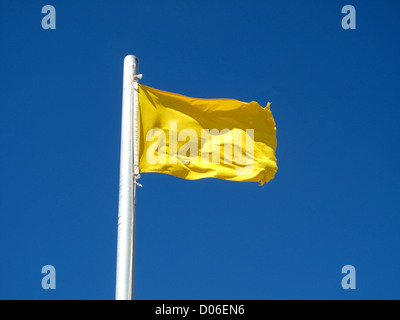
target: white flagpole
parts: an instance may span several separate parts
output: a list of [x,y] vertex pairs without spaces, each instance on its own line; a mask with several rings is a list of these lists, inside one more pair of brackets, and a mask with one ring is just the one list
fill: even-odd
[[123,90],[121,136],[120,171],[119,196],[118,221],[117,265],[116,268],[116,291],[115,296],[116,300],[132,300],[134,289],[134,258],[135,236],[136,204],[136,180],[138,177],[138,94],[137,74],[138,68],[138,59],[132,55],[127,55],[124,60]]

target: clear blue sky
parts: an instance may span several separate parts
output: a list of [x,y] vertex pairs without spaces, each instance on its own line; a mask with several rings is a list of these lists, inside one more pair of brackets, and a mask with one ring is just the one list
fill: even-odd
[[[140,299],[400,299],[399,115],[400,87],[399,3],[395,1],[156,1],[2,1],[0,5],[1,69],[0,122],[1,168],[0,191],[0,299],[114,299],[115,285],[123,58],[130,53],[139,56],[143,84],[160,89],[200,98],[232,98],[244,101],[256,100],[263,106],[270,100],[277,127],[279,169],[274,180],[265,185],[208,179],[189,181],[161,174],[143,174],[137,197],[136,270],[135,298]],[[41,267],[52,264],[56,269],[56,290],[42,290]],[[356,30],[342,30],[342,6],[352,4],[356,9]],[[56,30],[43,30],[41,9],[48,3],[56,8]],[[343,290],[341,269],[345,264],[356,267],[356,290]]]

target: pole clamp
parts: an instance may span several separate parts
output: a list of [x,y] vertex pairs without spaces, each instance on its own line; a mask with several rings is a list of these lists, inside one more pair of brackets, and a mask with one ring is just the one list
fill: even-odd
[[138,178],[139,180],[141,176],[139,175],[141,174],[133,174],[133,183],[140,187],[144,187],[139,183],[137,182]]

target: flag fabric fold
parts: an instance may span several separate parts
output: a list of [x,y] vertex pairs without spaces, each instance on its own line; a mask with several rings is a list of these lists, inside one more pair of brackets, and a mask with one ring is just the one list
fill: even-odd
[[254,181],[262,184],[272,179],[277,171],[277,160],[275,156],[276,146],[276,128],[269,104],[264,108],[254,101],[247,103],[231,99],[200,99],[167,92],[145,86],[139,84],[139,166],[140,172],[160,172],[191,180],[206,178],[216,178],[237,181]]

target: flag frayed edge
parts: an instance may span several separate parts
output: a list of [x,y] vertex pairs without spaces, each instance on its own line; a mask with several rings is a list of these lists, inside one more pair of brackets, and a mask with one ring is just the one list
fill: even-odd
[[264,184],[269,182],[270,180],[274,179],[275,176],[278,169],[278,168],[276,165],[272,172],[270,171],[272,170],[265,170],[264,173],[265,173],[263,178],[260,182],[259,180],[259,186],[263,186]]

